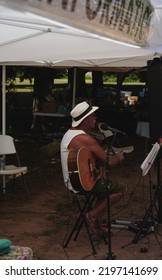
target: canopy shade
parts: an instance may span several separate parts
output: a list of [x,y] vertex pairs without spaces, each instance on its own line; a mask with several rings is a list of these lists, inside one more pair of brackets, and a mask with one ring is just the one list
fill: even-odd
[[149,0],[139,0],[141,1],[131,0],[83,0],[82,1],[72,0],[69,1],[65,0],[62,1],[58,0],[5,0],[5,4],[8,4],[9,7],[13,7],[17,9],[23,9],[27,11],[47,17],[57,21],[65,23],[71,26],[74,26],[82,30],[117,40],[141,46],[145,46],[147,43],[148,35],[150,28],[150,21],[153,11],[153,7]]
[[[82,31],[68,26],[61,23],[38,16],[25,11],[17,11],[0,5],[0,31],[1,35],[0,40],[0,63],[4,65],[44,65],[60,67],[80,67],[93,68],[100,67],[104,68],[111,67],[142,67],[147,65],[147,60],[153,59],[156,53],[156,48],[147,48],[130,45],[117,41]],[[158,45],[159,56],[162,52]]]

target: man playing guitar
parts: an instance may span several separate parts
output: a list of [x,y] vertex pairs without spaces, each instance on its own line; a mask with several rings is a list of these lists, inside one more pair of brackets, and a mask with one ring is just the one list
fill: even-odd
[[[108,160],[108,166],[111,167],[115,166],[124,160],[123,152],[119,152],[114,155],[109,155],[108,159],[107,159],[105,150],[101,147],[95,139],[87,133],[92,129],[95,128],[96,121],[95,112],[98,108],[97,106],[90,106],[85,100],[75,106],[73,110],[70,113],[72,117],[72,126],[65,134],[62,139],[61,144],[61,160],[64,182],[67,188],[71,191],[75,192],[82,191],[81,189],[83,186],[84,191],[92,191],[97,195],[97,200],[93,209],[85,214],[88,223],[95,238],[101,234],[101,230],[99,227],[98,221],[101,216],[104,212],[107,206],[107,186],[105,182],[102,178],[104,176],[104,172],[101,172],[101,168],[105,166],[105,161]],[[109,183],[110,193],[110,205],[112,205],[119,201],[123,196],[123,194],[126,190],[126,185],[114,181]],[[75,184],[74,178],[79,177],[80,183]],[[71,155],[72,153],[72,158],[76,158],[76,164],[72,164]],[[79,172],[83,172],[83,175],[79,174]],[[81,169],[78,172],[77,168]],[[96,160],[97,164],[94,164]]]

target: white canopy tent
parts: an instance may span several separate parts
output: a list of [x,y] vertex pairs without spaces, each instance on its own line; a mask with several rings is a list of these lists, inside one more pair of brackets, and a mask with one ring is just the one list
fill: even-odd
[[[120,42],[105,38],[76,29],[49,19],[38,16],[25,11],[19,11],[5,7],[3,4],[0,8],[0,62],[3,66],[3,92],[2,131],[5,135],[6,128],[5,95],[5,70],[4,65],[43,65],[59,67],[86,67],[90,68],[97,67],[106,67],[119,65],[126,66],[144,66],[148,58],[153,58],[154,54],[152,51]],[[143,63],[139,58],[137,64],[137,60],[140,56],[141,60],[144,56]]]
[[155,8],[155,11],[152,17],[151,27],[148,39],[148,47],[141,47],[113,40],[109,38],[99,36],[62,24],[47,18],[32,14],[24,10],[15,10],[5,6],[6,1],[0,1],[4,4],[0,6],[0,64],[3,65],[3,122],[3,133],[5,133],[5,125],[6,121],[5,116],[5,65],[32,65],[58,67],[84,67],[90,69],[116,67],[142,67],[147,65],[147,61],[152,59],[156,56],[160,57],[162,53],[162,43],[161,45],[162,32],[160,28],[160,24],[162,20],[162,4],[160,0],[152,0],[151,2]]
[[24,11],[16,11],[0,5],[0,29],[1,33],[0,42],[0,64],[7,65],[40,65],[46,64],[54,66],[69,67],[67,66],[90,67],[115,67],[120,66],[125,67],[138,67],[145,66],[148,59],[153,58],[156,50],[155,49],[145,48],[127,44],[107,38],[96,35],[79,30],[45,18],[40,17]]
[[[0,1],[0,24],[0,64],[3,65],[3,86],[2,90],[3,94],[2,103],[3,108],[2,113],[2,133],[6,134],[6,121],[5,76],[5,65],[42,65],[56,67],[85,67],[90,69],[94,68],[123,67],[142,67],[147,65],[147,61],[152,59],[156,56],[161,56],[162,52],[162,44],[161,40],[162,36],[162,30],[160,29],[162,18],[162,4],[160,0],[151,0],[151,2],[155,8],[155,11],[152,18],[152,23],[148,40],[148,45],[145,47],[141,47],[124,43],[76,29],[47,18],[32,14],[24,10],[17,10],[11,9],[6,6],[7,1]],[[5,185],[5,177],[3,182]]]
[[83,31],[58,22],[48,18],[48,12],[46,18],[29,12],[21,7],[21,4],[20,4],[15,7],[20,7],[19,10],[9,9],[7,3],[22,2],[20,1],[4,1],[0,0],[0,29],[1,33],[0,42],[0,63],[4,65],[41,65],[45,64],[54,66],[69,67],[115,67],[119,66],[124,67],[139,67],[146,66],[148,59],[152,59],[156,55],[162,55],[162,41],[161,43],[162,33],[161,27],[162,19],[162,0],[150,0],[150,2],[154,8],[154,12],[151,17],[150,30],[149,30],[147,43],[145,47],[141,47],[125,43]]

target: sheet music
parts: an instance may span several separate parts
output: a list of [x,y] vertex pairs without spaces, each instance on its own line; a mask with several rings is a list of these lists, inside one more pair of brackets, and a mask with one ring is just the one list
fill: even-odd
[[145,176],[148,172],[152,165],[158,153],[160,148],[160,144],[156,142],[153,146],[151,150],[143,162],[141,166],[142,171],[142,175]]

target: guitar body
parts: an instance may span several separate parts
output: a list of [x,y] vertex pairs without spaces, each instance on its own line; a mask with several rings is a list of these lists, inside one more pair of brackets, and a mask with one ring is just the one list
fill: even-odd
[[76,191],[79,191],[83,190],[88,191],[92,190],[94,186],[98,179],[102,177],[102,169],[97,163],[93,155],[89,149],[83,147],[78,150],[70,150],[68,156],[68,169],[70,176],[70,181],[73,187]]

